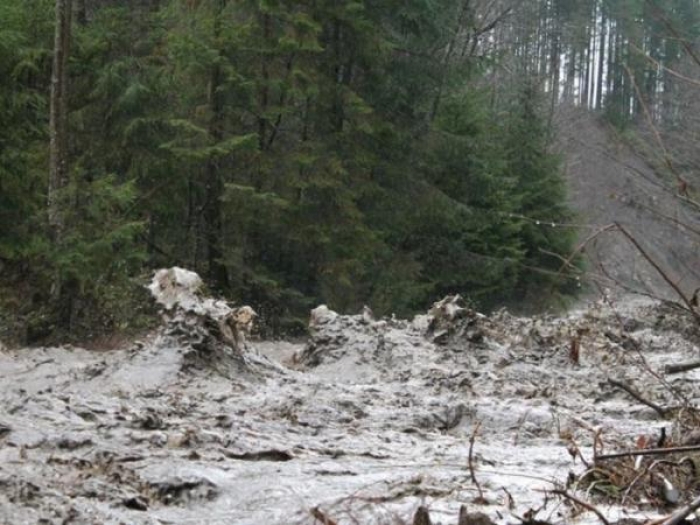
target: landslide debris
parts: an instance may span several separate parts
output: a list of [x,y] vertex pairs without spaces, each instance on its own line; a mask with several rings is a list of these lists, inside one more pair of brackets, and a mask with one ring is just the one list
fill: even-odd
[[665,365],[697,359],[697,329],[683,313],[664,304],[630,300],[614,305],[605,299],[565,316],[516,317],[503,310],[487,317],[467,307],[458,296],[447,297],[413,320],[377,319],[367,308],[357,315],[341,315],[323,306],[311,313],[309,340],[303,345],[256,341],[249,335],[251,314],[206,296],[197,274],[174,268],[159,271],[150,286],[163,310],[163,328],[149,337],[121,349],[99,352],[70,347],[1,350],[0,356],[0,468],[0,522],[15,525],[42,523],[318,524],[318,514],[339,525],[409,523],[419,514],[436,524],[475,523],[598,523],[596,515],[550,491],[561,489],[603,510],[610,521],[670,513],[697,495],[690,453],[664,459],[645,456],[638,467],[631,457],[602,459],[605,454],[644,449],[657,442],[663,428],[672,445],[689,440],[689,409],[700,397],[698,368],[669,376]]
[[228,377],[253,376],[264,374],[266,370],[275,368],[274,364],[247,349],[246,342],[257,314],[250,306],[231,307],[224,301],[205,296],[203,292],[203,281],[196,273],[177,267],[156,271],[149,288],[156,302],[161,306],[164,325],[156,345],[163,351],[171,351],[174,347],[182,356],[182,367],[213,371]]

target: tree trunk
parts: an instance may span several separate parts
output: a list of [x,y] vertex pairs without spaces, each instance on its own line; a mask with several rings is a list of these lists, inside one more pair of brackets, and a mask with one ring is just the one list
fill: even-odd
[[[60,247],[63,242],[66,223],[66,201],[64,193],[69,181],[68,136],[68,73],[67,68],[70,49],[72,6],[71,0],[56,0],[55,7],[56,24],[50,95],[49,134],[50,138],[49,149],[48,221],[50,239],[55,247]],[[73,297],[78,284],[73,280],[64,280],[59,269],[55,271],[51,298],[56,314],[56,320],[61,327],[70,327],[73,311]]]
[[[215,287],[225,288],[228,283],[226,268],[221,260],[222,254],[220,246],[222,233],[221,200],[223,189],[223,183],[219,163],[216,158],[208,159],[206,170],[206,203],[204,211],[205,235],[207,248],[208,278]],[[220,91],[222,80],[222,72],[220,66],[217,62],[212,68],[209,85],[209,102],[211,117],[209,124],[209,135],[214,143],[219,143],[223,138],[223,103]],[[220,16],[226,5],[226,0],[220,0],[214,30],[217,39],[220,31]]]
[[436,117],[442,100],[445,83],[449,74],[450,62],[456,44],[460,35],[463,23],[469,13],[471,0],[465,0],[461,7],[459,15],[441,62],[441,72],[437,87],[437,91],[433,100],[429,118],[430,123],[434,121]]
[[258,109],[258,135],[259,149],[261,153],[267,148],[268,115],[267,114],[270,96],[269,91],[268,46],[270,41],[271,29],[271,22],[270,15],[263,12],[260,16],[260,24],[262,29],[263,37],[262,49],[260,56],[260,83],[258,97],[259,108]]
[[604,85],[603,78],[605,71],[604,66],[605,62],[606,40],[606,25],[607,23],[605,9],[605,5],[601,4],[600,8],[601,10],[601,14],[598,57],[598,67],[596,93],[595,108],[599,111],[602,107],[604,98],[603,97],[603,87]]
[[83,26],[87,25],[87,15],[86,0],[75,0],[75,16],[77,23]]
[[67,117],[68,82],[67,65],[70,47],[72,0],[56,0],[55,7],[56,22],[50,98],[50,154],[48,200],[48,215],[49,225],[52,241],[56,244],[61,242],[65,225],[65,214],[64,205],[61,201],[60,194],[68,184],[69,167],[68,162]]

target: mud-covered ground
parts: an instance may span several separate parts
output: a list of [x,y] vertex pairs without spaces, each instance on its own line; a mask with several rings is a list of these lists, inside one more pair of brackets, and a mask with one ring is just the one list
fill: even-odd
[[[633,448],[643,434],[655,440],[662,426],[679,443],[678,427],[609,383],[608,378],[633,384],[644,397],[664,407],[676,404],[669,385],[693,402],[699,397],[700,370],[664,377],[663,365],[699,358],[693,320],[665,305],[628,299],[611,307],[600,301],[564,317],[515,318],[504,312],[486,318],[466,310],[447,320],[425,315],[412,321],[374,320],[369,312],[355,316],[338,316],[324,308],[315,310],[308,344],[249,341],[233,367],[199,355],[208,351],[171,326],[127,348],[105,351],[70,348],[0,349],[0,524],[311,524],[324,517],[339,525],[410,523],[417,506],[427,506],[433,523],[456,524],[460,504],[485,513],[496,523],[519,523],[527,515],[548,523],[597,523],[595,514],[575,508],[546,492],[565,485],[572,472],[568,491],[595,504],[613,522],[628,512],[649,517],[671,511],[636,501],[622,509],[576,487],[575,477],[586,470],[574,447],[590,460],[595,432],[599,432],[606,452]],[[470,437],[474,436],[472,465],[475,484],[469,466]],[[695,495],[680,493],[679,505]]]

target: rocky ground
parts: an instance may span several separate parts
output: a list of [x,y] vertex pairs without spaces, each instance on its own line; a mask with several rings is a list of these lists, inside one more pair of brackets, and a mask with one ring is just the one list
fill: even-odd
[[594,442],[598,454],[644,446],[666,427],[669,444],[687,443],[688,425],[680,422],[677,409],[660,414],[609,381],[631,386],[646,400],[665,408],[683,405],[687,413],[700,395],[698,370],[666,376],[663,366],[698,358],[698,331],[693,318],[668,305],[631,299],[614,305],[599,301],[563,317],[516,318],[503,311],[487,317],[459,306],[458,300],[448,299],[414,320],[374,319],[370,311],[343,317],[321,306],[311,314],[311,339],[305,344],[243,341],[244,334],[222,334],[222,321],[231,312],[219,303],[171,310],[162,329],[127,348],[100,352],[71,347],[1,350],[0,359],[0,523],[7,524],[390,524],[411,523],[418,507],[426,507],[433,524],[457,525],[460,506],[484,513],[494,523],[597,523],[597,515],[550,491],[558,488],[595,506],[610,523],[626,516],[644,517],[664,515],[698,495],[694,484],[676,488],[676,498],[631,490],[625,502],[582,482],[590,475]]

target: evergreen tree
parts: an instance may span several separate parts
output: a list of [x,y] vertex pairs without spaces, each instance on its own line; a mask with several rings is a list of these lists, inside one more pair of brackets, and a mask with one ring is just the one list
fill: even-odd
[[[524,93],[506,123],[499,112],[511,94],[482,88],[485,75],[494,74],[501,55],[496,30],[506,33],[509,9],[494,14],[471,2],[330,1],[186,0],[79,3],[74,11],[70,59],[64,63],[71,90],[65,102],[62,174],[51,202],[61,218],[60,243],[53,243],[44,196],[48,182],[50,61],[53,29],[45,0],[32,0],[29,10],[13,0],[2,5],[9,27],[0,31],[0,57],[3,128],[0,132],[0,215],[13,226],[0,230],[0,255],[15,271],[30,267],[32,288],[46,291],[54,274],[71,283],[70,327],[88,326],[97,316],[109,326],[119,326],[134,294],[128,279],[151,267],[177,264],[199,271],[214,289],[259,309],[272,332],[303,325],[307,310],[321,301],[350,312],[369,302],[378,313],[410,314],[445,293],[461,292],[489,306],[526,288],[524,266],[553,266],[541,249],[565,253],[571,237],[553,230],[544,234],[519,217],[556,220],[566,215],[555,161],[549,156],[534,87]],[[540,20],[534,32],[518,31],[519,55],[533,74],[556,78],[555,48],[566,54],[566,31],[547,37],[559,13],[552,3],[538,5]],[[37,305],[47,298],[38,292]]]
[[565,186],[559,158],[548,151],[549,139],[542,113],[538,108],[539,96],[533,83],[526,83],[520,86],[514,95],[509,117],[506,121],[504,130],[506,170],[510,177],[516,181],[514,194],[517,203],[514,212],[523,218],[522,228],[519,234],[525,252],[522,261],[525,269],[521,272],[518,280],[517,293],[522,299],[532,294],[546,299],[547,294],[543,294],[543,285],[549,284],[552,291],[573,291],[572,282],[566,279],[567,272],[559,276],[563,260],[570,256],[575,238],[575,231],[565,224],[571,223],[572,215],[567,207]]
[[46,159],[42,146],[48,138],[44,123],[47,115],[51,49],[52,43],[50,35],[51,24],[52,2],[46,1],[25,2],[9,1],[0,4],[0,17],[3,21],[0,31],[0,261],[9,263],[3,272],[6,278],[14,273],[13,269],[23,267],[30,256],[41,245],[40,226],[37,216],[44,211],[43,188],[45,183],[44,166]]

